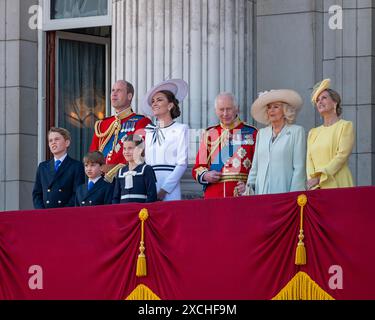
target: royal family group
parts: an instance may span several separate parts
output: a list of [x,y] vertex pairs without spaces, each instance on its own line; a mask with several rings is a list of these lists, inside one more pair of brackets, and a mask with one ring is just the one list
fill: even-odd
[[[311,102],[322,118],[322,125],[311,129],[306,137],[304,127],[295,124],[297,116],[304,104],[300,94],[290,89],[279,89],[261,92],[250,108],[253,119],[266,126],[260,130],[240,120],[236,97],[230,92],[220,92],[215,99],[215,111],[219,124],[206,129],[202,135],[192,174],[193,178],[203,187],[204,198],[223,198],[319,189],[349,187],[354,186],[348,162],[354,143],[354,134],[352,122],[342,119],[341,97],[331,86],[330,79],[325,79],[314,86],[311,96]],[[94,133],[89,151],[81,162],[71,158],[68,154],[71,138],[69,131],[63,128],[53,127],[48,132],[48,144],[53,157],[39,164],[32,195],[35,209],[101,205],[134,202],[147,202],[181,200],[181,179],[188,166],[189,127],[175,120],[181,115],[180,104],[188,94],[188,85],[183,79],[172,79],[160,83],[148,91],[140,107],[142,115],[134,113],[131,107],[134,91],[132,84],[124,80],[119,80],[112,85],[111,102],[116,114],[95,122]]]

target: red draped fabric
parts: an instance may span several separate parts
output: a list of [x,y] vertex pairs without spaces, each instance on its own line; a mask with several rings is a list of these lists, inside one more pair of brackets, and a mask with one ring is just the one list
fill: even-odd
[[[0,299],[124,299],[140,284],[144,284],[162,299],[271,299],[278,294],[299,271],[304,271],[326,292],[336,299],[375,299],[375,238],[375,211],[371,199],[375,199],[375,187],[359,187],[305,192],[308,202],[304,210],[304,240],[308,262],[303,266],[295,266],[295,255],[300,225],[300,211],[297,201],[298,193],[243,197],[239,198],[166,202],[150,204],[132,204],[64,209],[6,212],[0,213]],[[149,216],[145,223],[145,240],[147,268],[147,277],[136,278],[136,266],[141,234],[141,224],[137,213],[143,208],[148,208]],[[33,290],[29,288],[30,266],[41,266],[43,273],[43,290]],[[331,266],[340,266],[342,270],[343,289],[336,289],[329,286]]]

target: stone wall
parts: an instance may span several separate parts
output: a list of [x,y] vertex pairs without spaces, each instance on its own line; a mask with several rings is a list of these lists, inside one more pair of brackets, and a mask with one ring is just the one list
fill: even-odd
[[[368,0],[257,0],[257,78],[257,90],[262,91],[277,88],[291,88],[300,92],[305,101],[304,107],[296,122],[305,127],[306,132],[313,127],[321,124],[321,120],[318,114],[310,103],[310,96],[313,85],[324,78],[332,78],[332,87],[340,93],[343,101],[343,118],[352,121],[356,129],[356,141],[353,152],[350,158],[350,167],[357,185],[373,185],[375,181],[375,119],[374,104],[375,86],[374,79],[375,47],[374,43],[375,35],[375,2]],[[342,7],[342,29],[331,29],[328,22],[334,15],[329,13],[329,9],[333,4]]]
[[30,29],[28,25],[29,17],[28,11],[30,6],[39,2],[35,0],[0,0],[0,136],[0,210],[9,210],[28,209],[32,208],[31,193],[37,165],[37,72],[37,31]]

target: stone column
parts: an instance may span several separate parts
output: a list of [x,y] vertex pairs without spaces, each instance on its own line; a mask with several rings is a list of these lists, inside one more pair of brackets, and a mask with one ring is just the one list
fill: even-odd
[[[253,25],[254,1],[243,0],[119,0],[113,2],[112,67],[112,82],[124,78],[134,84],[136,92],[135,103],[136,109],[147,91],[155,84],[167,79],[182,78],[189,83],[189,93],[182,106],[182,114],[179,121],[186,123],[193,129],[205,128],[218,122],[214,110],[214,99],[220,91],[229,91],[234,93],[238,100],[242,119],[250,122],[249,109],[253,99],[253,80],[254,76],[253,65]],[[189,153],[189,167],[183,180],[183,187],[185,195],[201,189],[199,185],[192,182],[190,166],[194,163],[200,134],[192,132]]]
[[37,31],[29,29],[29,16],[28,10],[31,5],[38,4],[38,0],[0,0],[0,7],[0,141],[0,210],[9,210],[32,209],[31,195],[37,164]]
[[[350,167],[357,185],[375,185],[375,99],[374,95],[375,89],[375,75],[374,71],[375,63],[374,29],[375,17],[375,4],[371,1],[352,1],[344,0],[336,1],[324,1],[324,42],[323,76],[333,79],[333,85],[342,96],[343,114],[344,119],[353,121],[355,127],[356,143],[350,161]],[[342,29],[329,29],[329,19],[333,16],[327,12],[332,5],[338,5],[342,7]]]
[[217,122],[213,107],[215,96],[221,91],[231,91],[238,97],[242,117],[246,120],[250,120],[248,110],[253,98],[253,72],[252,68],[253,50],[253,1],[243,0],[122,0],[113,2],[112,71],[112,81],[123,78],[132,82],[136,88],[136,106],[140,103],[144,95],[151,86],[165,79],[174,78],[183,78],[190,86],[189,94],[183,105],[181,121],[189,124],[191,128],[202,128]]
[[315,112],[309,101],[312,86],[321,75],[321,52],[323,48],[321,27],[322,27],[321,1],[311,0],[263,0],[257,2],[257,72],[256,76],[257,86],[257,92],[274,89],[293,89],[300,93],[304,100],[304,106],[296,122],[302,125],[308,130],[315,125]]

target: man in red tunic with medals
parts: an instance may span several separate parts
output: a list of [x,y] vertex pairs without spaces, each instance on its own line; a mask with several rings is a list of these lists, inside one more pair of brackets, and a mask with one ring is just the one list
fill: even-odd
[[230,93],[223,92],[216,97],[215,104],[215,112],[220,121],[220,124],[207,128],[203,136],[192,172],[193,178],[198,182],[203,185],[204,191],[204,198],[221,198],[239,196],[237,186],[241,181],[246,183],[248,175],[250,170],[255,149],[257,130],[255,127],[248,125],[241,121],[238,116],[238,109],[235,97]]
[[102,120],[98,120],[95,124],[95,131],[90,148],[90,152],[97,150],[102,152],[106,158],[106,164],[103,169],[106,174],[106,180],[111,181],[118,171],[126,161],[123,155],[123,140],[129,135],[134,134],[145,135],[144,128],[152,121],[148,118],[134,113],[130,106],[134,95],[134,88],[128,81],[120,80],[113,85],[111,95],[111,103],[116,112],[114,116],[108,117]]

